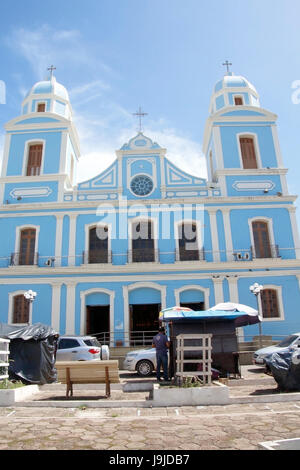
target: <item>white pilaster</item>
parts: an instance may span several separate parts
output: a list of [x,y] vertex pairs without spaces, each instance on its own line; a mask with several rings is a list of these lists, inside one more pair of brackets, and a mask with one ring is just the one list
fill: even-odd
[[69,257],[68,262],[69,266],[75,266],[76,262],[76,228],[77,216],[78,215],[70,213],[69,242]]
[[218,238],[217,220],[216,216],[217,208],[208,208],[208,210],[210,221],[211,235],[212,241],[213,257],[213,261],[217,261],[216,262],[220,261],[219,241]]
[[223,284],[224,276],[216,277],[213,276],[212,278],[214,286],[215,302],[215,304],[221,303],[225,302],[224,301]]
[[75,334],[75,299],[76,285],[76,281],[67,281],[66,285],[67,285],[66,311],[66,334]]
[[63,227],[63,222],[64,214],[60,213],[59,213],[57,214],[56,215],[56,230],[55,251],[55,267],[61,266],[62,247]]
[[294,243],[295,249],[296,259],[300,259],[300,244],[298,227],[296,217],[296,207],[294,206],[288,208],[290,216],[291,225]]
[[53,282],[52,285],[52,306],[51,321],[51,325],[53,329],[59,333],[60,331],[60,310],[61,290],[62,282]]
[[228,280],[229,290],[230,302],[237,303],[239,303],[238,284],[238,277],[232,276],[230,276],[226,279]]
[[222,208],[223,219],[225,236],[226,251],[227,261],[232,261],[233,259],[233,247],[231,231],[230,214],[230,210],[226,208]]

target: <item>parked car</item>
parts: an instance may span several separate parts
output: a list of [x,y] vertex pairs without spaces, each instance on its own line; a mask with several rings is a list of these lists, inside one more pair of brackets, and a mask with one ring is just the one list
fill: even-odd
[[[146,377],[150,376],[156,368],[156,348],[149,348],[147,349],[143,349],[137,350],[127,353],[123,365],[123,369],[131,371],[136,371],[139,376]],[[220,373],[217,369],[212,369],[212,377],[214,381],[219,378]],[[202,370],[200,363],[197,370]]]
[[109,347],[105,345],[101,345],[95,337],[91,336],[68,336],[64,335],[59,337],[57,350],[56,355],[56,361],[76,361],[103,360],[109,360]]
[[156,368],[156,348],[148,348],[146,349],[142,349],[133,351],[127,353],[124,360],[123,367],[126,370],[132,371],[136,371],[140,376],[145,377],[150,376]]
[[294,333],[281,341],[277,344],[260,349],[254,352],[253,357],[253,364],[265,366],[265,358],[270,356],[274,353],[281,352],[287,352],[292,348],[300,346],[300,333]]

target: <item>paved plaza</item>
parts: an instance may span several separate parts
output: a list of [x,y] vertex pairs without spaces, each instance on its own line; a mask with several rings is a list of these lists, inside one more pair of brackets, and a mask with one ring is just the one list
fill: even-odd
[[248,404],[242,405],[139,409],[135,408],[107,408],[103,409],[91,408],[31,408],[21,407],[0,409],[0,450],[147,450],[256,450],[260,448],[259,443],[274,440],[300,437],[300,400],[299,402]]
[[[13,407],[0,407],[0,450],[128,450],[174,450],[178,451],[199,450],[259,450],[262,442],[300,437],[300,398],[298,393],[296,400],[255,402],[254,398],[267,392],[269,397],[276,395],[276,383],[272,378],[263,374],[259,368],[251,367],[243,367],[242,373],[247,386],[241,386],[233,381],[229,393],[234,397],[241,395],[250,398],[247,403],[218,406],[171,407],[152,408],[134,407],[91,407],[82,404],[82,395],[86,394],[86,390],[76,390],[79,401],[72,401],[72,407],[43,406],[28,406],[25,402]],[[49,399],[49,391],[38,397],[41,402]],[[114,390],[112,398],[121,398],[122,390]],[[65,385],[60,391],[55,384],[55,395],[63,396]],[[142,398],[143,394],[139,396],[131,393],[130,399]],[[131,379],[125,374],[121,381]],[[101,396],[102,390],[93,392]],[[132,374],[131,380],[136,380],[136,375]]]

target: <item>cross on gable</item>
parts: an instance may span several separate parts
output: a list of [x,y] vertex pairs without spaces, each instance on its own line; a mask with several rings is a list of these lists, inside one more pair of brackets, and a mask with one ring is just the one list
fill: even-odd
[[144,112],[143,112],[140,106],[139,109],[136,113],[132,113],[133,115],[138,117],[139,121],[139,129],[138,129],[140,133],[142,130],[142,118],[147,115],[149,114]]

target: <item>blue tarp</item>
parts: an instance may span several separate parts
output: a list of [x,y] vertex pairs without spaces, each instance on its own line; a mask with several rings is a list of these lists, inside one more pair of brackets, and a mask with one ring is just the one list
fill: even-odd
[[234,321],[237,327],[249,325],[257,323],[260,321],[257,315],[250,315],[244,312],[232,311],[215,310],[197,311],[176,310],[166,309],[166,311],[160,312],[160,320],[165,322],[174,321],[185,320],[189,321],[206,320],[210,321],[215,320],[223,320]]

